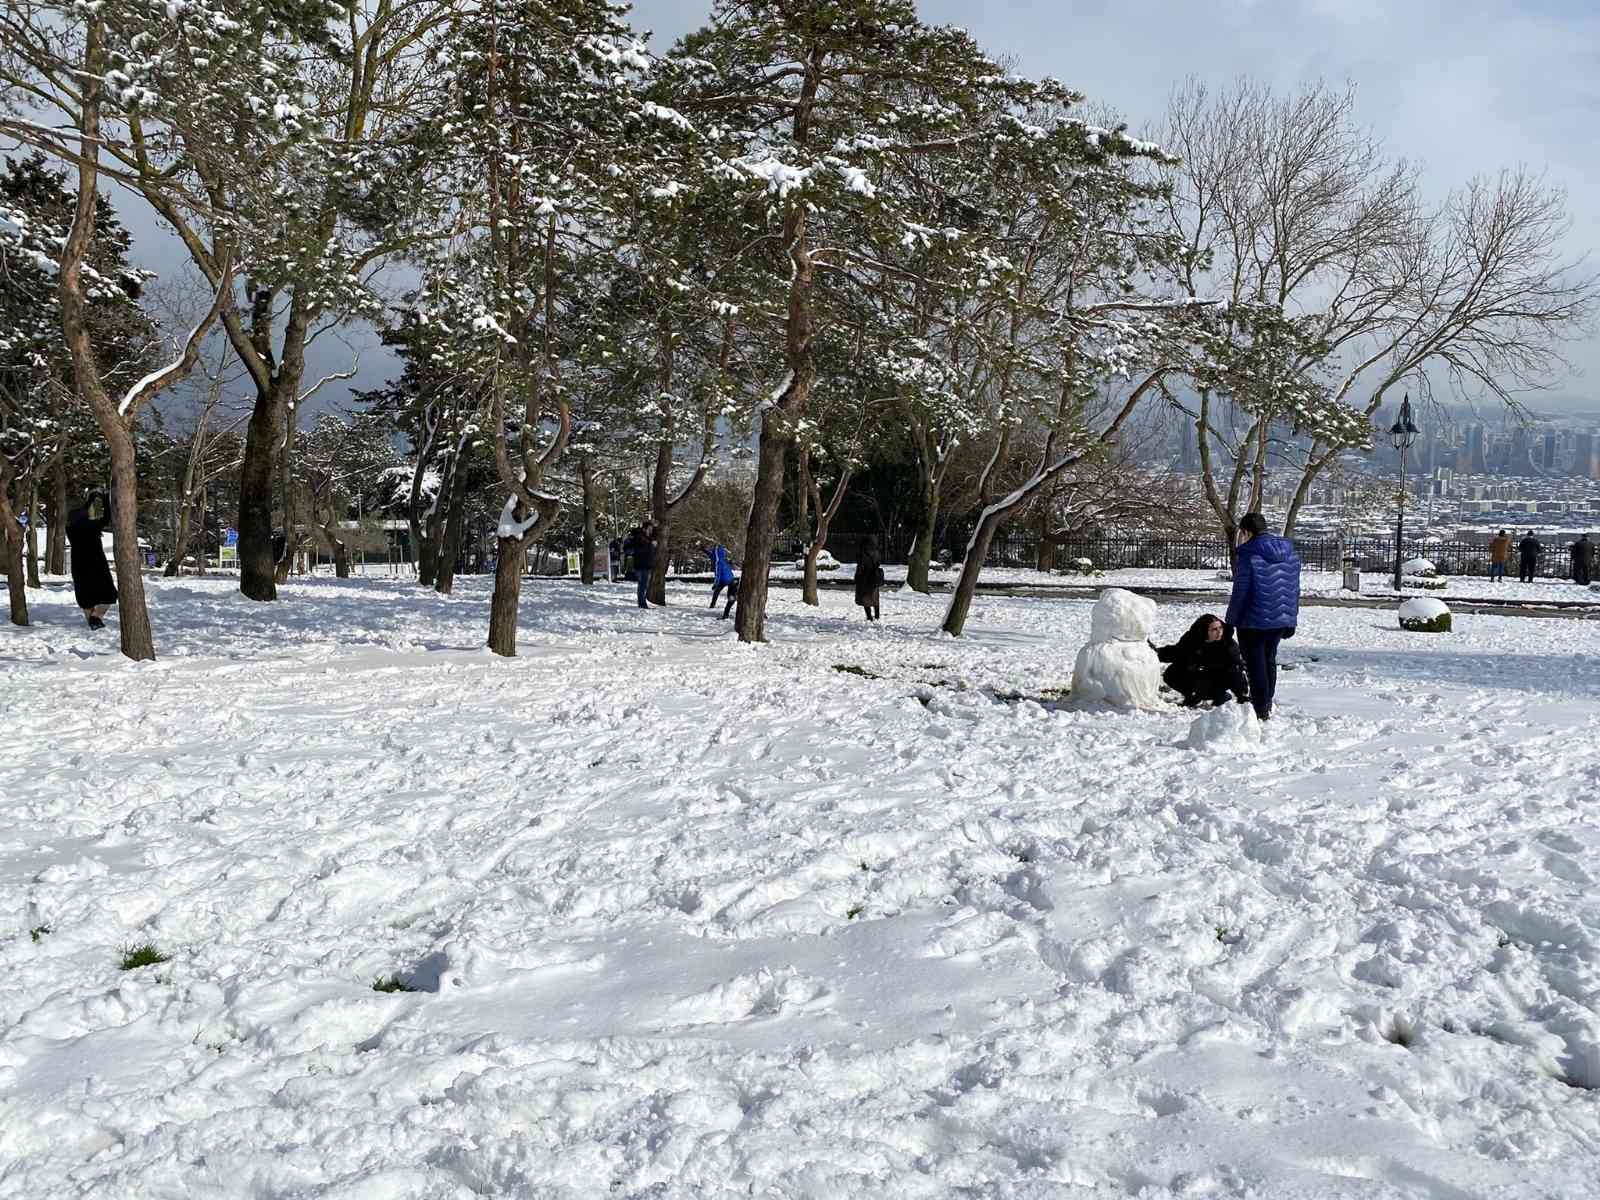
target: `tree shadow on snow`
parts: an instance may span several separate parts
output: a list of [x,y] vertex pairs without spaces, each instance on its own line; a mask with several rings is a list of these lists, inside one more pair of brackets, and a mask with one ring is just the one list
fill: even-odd
[[[1344,669],[1363,669],[1400,680],[1518,692],[1586,697],[1600,695],[1600,674],[1593,660],[1575,652],[1567,656],[1473,652],[1443,650],[1355,649],[1318,647],[1313,655],[1319,664]],[[1313,654],[1294,654],[1293,665],[1303,670]],[[1393,631],[1389,625],[1374,625],[1387,634]],[[1450,636],[1416,634],[1418,638]]]

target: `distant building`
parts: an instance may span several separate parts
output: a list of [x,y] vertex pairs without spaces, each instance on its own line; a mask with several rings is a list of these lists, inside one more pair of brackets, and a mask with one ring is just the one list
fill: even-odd
[[1485,426],[1481,423],[1476,423],[1467,428],[1465,454],[1467,462],[1465,473],[1476,475],[1487,475],[1487,464],[1485,452]]

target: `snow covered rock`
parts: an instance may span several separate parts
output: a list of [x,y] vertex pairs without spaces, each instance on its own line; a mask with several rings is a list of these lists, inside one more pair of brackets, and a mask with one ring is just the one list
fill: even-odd
[[1154,710],[1167,708],[1160,696],[1161,672],[1159,658],[1146,642],[1156,620],[1156,605],[1151,601],[1122,589],[1108,589],[1097,602],[1091,616],[1091,640],[1079,650],[1075,663],[1071,695],[1073,701],[1086,703],[1105,702],[1119,707]]
[[1246,749],[1260,744],[1262,740],[1261,724],[1253,708],[1249,704],[1227,703],[1201,713],[1191,724],[1184,744],[1190,749],[1227,751]]
[[1399,607],[1398,613],[1400,626],[1408,631],[1437,633],[1451,631],[1451,612],[1443,602],[1431,597],[1417,597],[1405,601]]

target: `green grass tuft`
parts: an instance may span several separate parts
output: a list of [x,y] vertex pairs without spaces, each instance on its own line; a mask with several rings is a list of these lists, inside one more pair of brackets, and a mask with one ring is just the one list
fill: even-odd
[[865,911],[865,905],[858,903],[849,907],[846,911],[846,918],[853,920]]
[[170,961],[171,956],[162,952],[152,943],[147,942],[133,947],[125,948],[120,961],[120,968],[125,971],[133,970],[148,966],[156,965]]
[[384,993],[405,993],[416,992],[418,989],[408,985],[397,976],[392,975],[376,977],[372,984],[372,989],[377,992]]
[[32,942],[37,943],[41,941],[43,937],[53,932],[50,926],[41,924],[35,927],[30,930],[30,935]]

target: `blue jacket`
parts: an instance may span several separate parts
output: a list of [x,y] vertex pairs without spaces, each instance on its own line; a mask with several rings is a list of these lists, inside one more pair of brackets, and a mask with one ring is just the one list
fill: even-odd
[[704,551],[711,560],[714,574],[714,583],[723,584],[731,583],[734,578],[734,573],[728,558],[727,551],[720,544]]
[[1232,591],[1225,621],[1236,628],[1266,630],[1296,628],[1298,620],[1301,564],[1292,541],[1280,536],[1262,534],[1254,537],[1237,549]]

